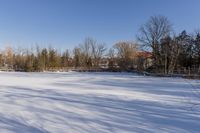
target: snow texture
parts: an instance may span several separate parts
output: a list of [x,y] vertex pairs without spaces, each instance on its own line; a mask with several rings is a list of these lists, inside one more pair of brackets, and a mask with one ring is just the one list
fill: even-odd
[[179,78],[161,78],[141,76],[128,73],[78,73],[74,72],[62,73],[12,73],[0,72],[0,133],[200,133],[200,82],[197,80],[191,80]]

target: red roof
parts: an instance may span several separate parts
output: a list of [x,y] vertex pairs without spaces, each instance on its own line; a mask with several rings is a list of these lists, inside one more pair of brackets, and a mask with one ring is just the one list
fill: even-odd
[[152,57],[152,53],[151,52],[141,51],[139,52],[137,52],[137,56],[139,57],[150,58]]

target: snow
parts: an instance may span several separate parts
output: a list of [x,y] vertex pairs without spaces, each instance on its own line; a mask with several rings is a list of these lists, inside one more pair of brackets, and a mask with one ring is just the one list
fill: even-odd
[[28,73],[0,72],[0,133],[135,133],[156,133],[200,133],[200,81],[196,80],[191,80],[179,78],[165,78],[147,77],[129,73],[78,73],[74,72],[62,73]]

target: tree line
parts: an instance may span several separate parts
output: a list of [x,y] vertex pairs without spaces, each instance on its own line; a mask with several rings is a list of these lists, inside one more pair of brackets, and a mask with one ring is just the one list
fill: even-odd
[[[188,34],[184,29],[180,34],[175,34],[170,21],[164,16],[152,16],[146,23],[141,26],[137,35],[137,39],[135,42],[131,41],[122,41],[118,42],[108,49],[105,44],[106,43],[101,43],[92,38],[86,38],[81,44],[77,46],[72,50],[67,49],[64,51],[60,51],[51,47],[47,48],[41,48],[37,46],[33,49],[13,49],[9,47],[5,49],[0,52],[0,68],[4,68],[11,69],[17,71],[25,71],[29,72],[40,71],[51,71],[60,70],[64,71],[69,68],[80,69],[98,69],[102,68],[102,62],[107,65],[106,69],[114,71],[128,71],[132,70],[143,71],[148,71],[158,73],[166,73],[164,74],[176,73],[179,71],[188,71],[193,70],[199,73],[200,69],[200,32],[197,31],[192,34]],[[141,50],[151,54],[151,56],[145,56],[145,53],[141,54]],[[145,65],[147,62],[147,57],[149,60],[149,65]]]
[[119,63],[120,64],[118,69],[122,69],[125,70],[125,65],[128,65],[130,59],[133,59],[133,55],[137,50],[137,44],[133,42],[119,42],[109,50],[107,50],[106,45],[102,43],[97,42],[94,38],[86,38],[83,43],[77,46],[71,51],[67,49],[61,52],[51,47],[47,48],[40,48],[37,46],[33,49],[15,49],[15,50],[10,47],[8,47],[0,52],[0,68],[4,68],[13,70],[18,71],[35,72],[46,71],[65,71],[72,68],[77,69],[82,69],[86,70],[93,69],[100,69],[100,63],[104,59],[107,63],[108,68],[107,69],[111,68],[113,69],[118,67],[114,66]]
[[153,67],[152,69],[154,72],[165,73],[165,74],[172,73],[182,70],[188,71],[193,70],[195,74],[200,72],[200,32],[198,31],[192,34],[189,34],[184,30],[180,33],[177,35],[173,33],[172,25],[171,24],[167,18],[163,16],[153,16],[140,28],[140,32],[138,36],[138,40],[142,43],[143,47],[152,51]]

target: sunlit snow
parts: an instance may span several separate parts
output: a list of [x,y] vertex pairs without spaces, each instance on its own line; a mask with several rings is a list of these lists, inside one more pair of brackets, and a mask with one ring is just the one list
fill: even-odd
[[156,133],[200,133],[200,85],[198,80],[191,80],[179,78],[162,78],[141,76],[129,73],[78,73],[74,72],[64,73],[12,73],[0,72],[0,133],[135,133]]

